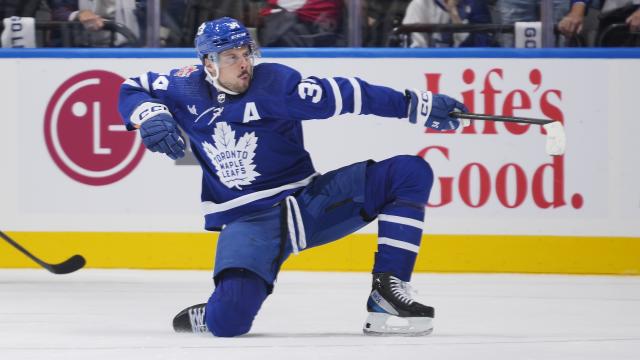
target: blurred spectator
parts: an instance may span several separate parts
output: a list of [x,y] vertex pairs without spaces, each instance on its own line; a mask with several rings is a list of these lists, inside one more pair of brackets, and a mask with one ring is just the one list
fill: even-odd
[[272,47],[286,46],[297,47],[322,47],[343,45],[342,26],[342,17],[344,9],[343,0],[267,0],[265,7],[260,11],[261,23],[259,30],[259,39],[261,46]]
[[625,19],[625,23],[629,26],[629,30],[633,32],[640,31],[640,0],[604,0],[603,6],[601,10],[603,15],[614,11],[618,11],[622,10],[630,13]]
[[35,17],[37,11],[42,5],[42,0],[0,0],[0,19],[13,16],[26,17]]
[[410,0],[365,0],[366,25],[363,45],[375,47],[384,46],[397,46],[399,42],[393,35],[393,29],[401,24]]
[[[425,23],[434,24],[488,24],[492,22],[487,0],[412,0],[407,7],[405,16],[403,20],[403,24]],[[410,47],[445,47],[496,46],[491,33],[476,33],[412,33]]]
[[[540,0],[497,0],[496,4],[496,8],[499,19],[498,23],[505,25],[512,25],[518,22],[527,22],[540,21]],[[572,3],[585,1],[579,0],[552,0],[553,8],[553,19],[554,23],[558,23],[568,12]],[[514,34],[503,34],[501,40],[502,46],[509,47],[514,47]]]
[[185,5],[175,6],[170,10],[172,18],[177,20],[180,25],[182,38],[179,46],[192,47],[197,29],[203,22],[227,16],[237,19],[249,27],[256,27],[256,20],[259,8],[265,0],[179,0]]
[[638,46],[640,36],[636,33],[640,31],[640,0],[605,0],[602,7],[600,16],[599,33],[600,45],[605,46]]
[[558,24],[558,29],[563,35],[567,37],[571,37],[582,32],[585,17],[590,0],[577,0],[571,2],[571,7],[568,13],[562,18]]
[[[162,0],[160,10],[160,27],[159,32],[160,46],[169,46],[173,47],[186,46],[193,46],[193,35],[186,44],[182,44],[182,40],[184,36],[184,30],[182,26],[184,20],[185,14],[189,0]],[[147,0],[136,0],[136,13],[140,30],[139,38],[143,44],[146,41],[147,27]]]
[[[96,46],[105,46],[109,44],[110,38],[110,34],[105,32],[97,32],[103,28],[105,20],[113,20],[124,25],[133,32],[136,37],[140,38],[140,28],[138,20],[137,4],[137,0],[49,0],[52,13],[52,19],[60,21],[78,21],[82,23],[85,29],[94,32],[90,37],[90,43]],[[124,36],[118,35],[115,42],[115,46],[125,42]]]

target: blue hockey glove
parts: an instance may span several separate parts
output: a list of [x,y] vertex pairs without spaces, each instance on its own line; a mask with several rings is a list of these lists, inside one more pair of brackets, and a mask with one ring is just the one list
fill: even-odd
[[165,154],[174,160],[184,157],[185,143],[181,136],[181,133],[171,115],[164,113],[160,113],[143,122],[140,126],[139,130],[144,144],[147,149],[153,152],[159,152]]
[[[441,131],[457,129],[460,125],[460,120],[448,114],[456,109],[463,112],[468,112],[467,107],[462,103],[446,95],[440,94],[433,94],[429,91],[410,90],[406,90],[405,93],[410,98],[409,111],[409,121],[414,124],[419,122],[424,124],[424,126]],[[467,126],[471,123],[463,119],[463,126]]]

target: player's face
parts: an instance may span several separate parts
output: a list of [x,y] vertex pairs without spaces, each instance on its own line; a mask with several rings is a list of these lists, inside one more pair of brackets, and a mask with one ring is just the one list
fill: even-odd
[[223,86],[235,92],[242,93],[246,91],[249,87],[253,72],[253,54],[248,46],[234,49],[230,49],[222,52],[218,55],[218,65],[220,72],[218,80]]

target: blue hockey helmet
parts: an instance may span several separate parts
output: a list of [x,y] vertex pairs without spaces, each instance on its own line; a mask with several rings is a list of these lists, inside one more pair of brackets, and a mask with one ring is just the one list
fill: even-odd
[[237,20],[229,17],[225,17],[202,23],[198,29],[195,39],[195,47],[199,58],[202,59],[208,56],[217,54],[228,49],[237,48],[248,45],[253,53],[256,50],[254,41],[245,26]]

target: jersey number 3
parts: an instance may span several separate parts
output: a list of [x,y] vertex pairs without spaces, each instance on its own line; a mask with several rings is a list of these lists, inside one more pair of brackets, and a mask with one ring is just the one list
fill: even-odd
[[305,99],[310,96],[313,103],[318,103],[322,97],[322,87],[316,83],[315,79],[306,79],[298,84],[298,93],[301,99]]

